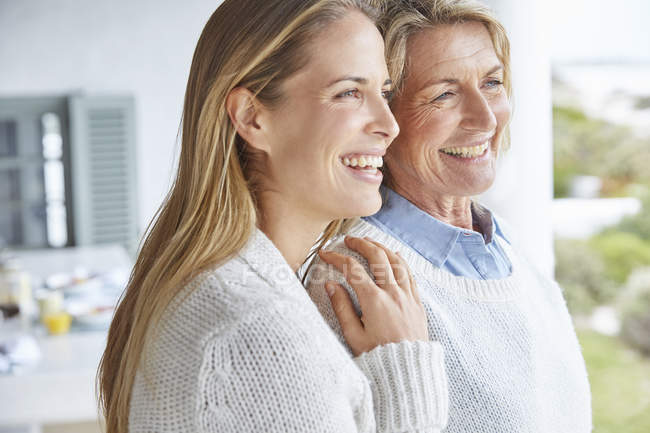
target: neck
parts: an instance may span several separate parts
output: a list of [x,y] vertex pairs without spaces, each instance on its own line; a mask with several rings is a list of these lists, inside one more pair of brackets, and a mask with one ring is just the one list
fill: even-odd
[[471,198],[464,196],[455,196],[442,194],[419,187],[412,188],[407,185],[401,185],[393,181],[392,189],[399,194],[408,200],[420,209],[437,219],[453,226],[469,230],[473,230],[471,206]]
[[276,246],[295,273],[303,263],[322,232],[330,221],[320,218],[315,218],[309,214],[301,212],[298,208],[282,200],[282,196],[267,192],[259,195],[258,199],[260,215],[259,222],[259,228]]

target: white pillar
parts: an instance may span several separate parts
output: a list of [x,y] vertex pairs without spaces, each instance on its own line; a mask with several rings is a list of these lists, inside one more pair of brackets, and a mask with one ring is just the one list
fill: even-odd
[[544,0],[486,0],[506,29],[511,43],[511,63],[513,79],[513,115],[511,125],[511,148],[502,159],[497,179],[492,188],[479,199],[507,221],[514,232],[524,252],[546,275],[553,275],[554,264],[551,209],[553,195],[552,146],[552,112],[550,50],[547,38],[548,30]]

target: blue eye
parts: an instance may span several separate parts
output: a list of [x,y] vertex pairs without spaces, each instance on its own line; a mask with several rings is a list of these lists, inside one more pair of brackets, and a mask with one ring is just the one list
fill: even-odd
[[491,80],[486,83],[487,86],[492,88],[495,87],[499,86],[503,84],[503,82],[499,80]]
[[359,98],[360,96],[360,91],[357,89],[349,89],[351,90],[347,90],[335,96],[338,98],[352,97]]
[[445,92],[443,93],[432,100],[432,102],[435,102],[444,100],[454,95],[452,92]]
[[392,101],[391,100],[394,94],[394,91],[392,90],[387,90],[382,92],[382,96],[388,101]]

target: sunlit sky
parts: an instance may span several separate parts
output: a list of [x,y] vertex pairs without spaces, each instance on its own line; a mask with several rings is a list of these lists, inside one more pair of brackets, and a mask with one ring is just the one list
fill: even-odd
[[602,61],[641,62],[650,64],[650,0],[548,0],[550,21],[549,26],[552,32],[550,37],[553,62]]

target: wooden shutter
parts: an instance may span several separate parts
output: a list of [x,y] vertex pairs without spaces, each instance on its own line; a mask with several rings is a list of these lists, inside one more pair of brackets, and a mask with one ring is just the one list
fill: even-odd
[[138,243],[135,127],[134,102],[132,97],[104,96],[72,96],[70,100],[71,152],[72,196],[74,237],[76,245],[117,243],[123,245],[130,251],[134,251]]

